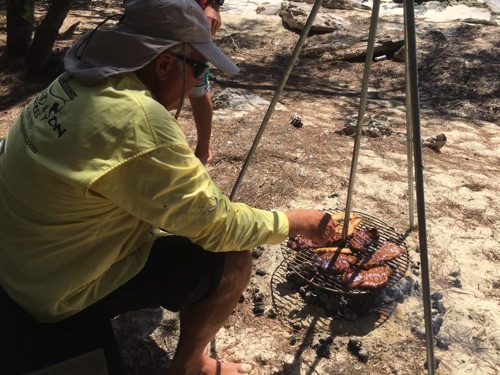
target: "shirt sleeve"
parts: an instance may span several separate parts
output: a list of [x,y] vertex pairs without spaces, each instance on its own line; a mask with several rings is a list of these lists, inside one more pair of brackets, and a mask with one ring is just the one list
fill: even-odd
[[91,186],[92,190],[109,200],[132,216],[171,233],[187,237],[193,242],[210,251],[233,251],[250,249],[266,243],[271,244],[282,242],[288,235],[288,220],[283,212],[256,209],[242,203],[231,202],[211,179],[202,163],[196,158],[189,147],[183,144],[170,144],[132,159],[108,172]]

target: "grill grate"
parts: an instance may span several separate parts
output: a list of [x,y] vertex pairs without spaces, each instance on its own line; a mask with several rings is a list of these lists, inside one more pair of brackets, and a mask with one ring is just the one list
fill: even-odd
[[[316,274],[311,280],[301,268],[301,265],[305,262],[312,262],[315,254],[311,249],[298,250],[289,249],[286,241],[280,245],[289,270],[295,273],[306,282],[316,287],[338,294],[363,294],[376,292],[381,289],[373,289],[359,288],[349,289],[345,287],[341,280],[341,274]],[[392,286],[402,278],[407,271],[409,263],[409,256],[406,245],[398,233],[394,229],[379,219],[358,211],[351,211],[363,220],[355,229],[370,228],[374,227],[378,229],[380,237],[376,243],[369,246],[366,250],[366,254],[372,254],[387,240],[393,242],[403,249],[404,253],[397,258],[386,263],[390,266],[393,272],[389,279],[388,283],[385,287]],[[336,209],[329,209],[325,211],[333,213],[341,211]],[[349,239],[346,245],[349,248]]]

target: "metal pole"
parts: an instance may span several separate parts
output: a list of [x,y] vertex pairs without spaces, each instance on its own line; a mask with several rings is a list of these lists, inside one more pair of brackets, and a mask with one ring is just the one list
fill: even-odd
[[356,174],[357,164],[363,123],[368,89],[368,85],[370,74],[374,48],[380,4],[380,0],[374,0],[373,4],[366,57],[364,71],[364,75],[362,85],[362,89],[357,121],[357,129],[354,146],[350,175],[347,199],[346,203],[342,241],[344,244],[347,240],[348,228],[352,199]]
[[413,155],[413,129],[411,107],[411,99],[412,97],[409,83],[410,81],[409,58],[408,49],[409,51],[408,41],[406,15],[407,12],[406,7],[406,2],[403,3],[404,15],[404,28],[405,50],[405,78],[406,100],[406,113],[407,135],[407,174],[408,186],[407,190],[408,198],[409,230],[413,229],[416,227],[414,219],[414,188]]
[[318,11],[322,3],[322,0],[316,0],[312,8],[302,32],[297,42],[297,43],[282,77],[281,81],[276,91],[270,104],[260,127],[249,152],[233,188],[229,198],[232,201],[247,169],[251,159],[259,143],[263,133],[280,96],[290,75],[291,71],[300,52],[307,36],[311,28]]
[[404,0],[405,8],[405,24],[407,29],[405,35],[407,38],[407,47],[409,75],[409,88],[411,96],[411,121],[413,125],[414,157],[416,188],[417,208],[418,228],[420,251],[422,289],[426,337],[428,374],[434,375],[434,364],[433,341],[431,308],[428,254],[426,228],[425,208],[423,174],[422,151],[420,127],[419,97],[418,86],[418,72],[416,51],[415,18],[413,0]]

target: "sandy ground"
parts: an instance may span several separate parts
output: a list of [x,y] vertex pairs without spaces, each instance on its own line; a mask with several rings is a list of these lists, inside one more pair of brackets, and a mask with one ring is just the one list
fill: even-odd
[[[282,245],[264,246],[261,252],[256,249],[254,275],[239,305],[207,350],[221,360],[247,362],[254,367],[252,374],[270,375],[351,374],[383,375],[388,374],[413,375],[425,373],[426,347],[424,324],[420,238],[416,229],[409,227],[409,211],[405,111],[404,95],[380,98],[375,95],[367,103],[366,112],[375,118],[386,117],[393,127],[394,135],[373,139],[362,136],[351,208],[382,221],[403,237],[409,254],[407,270],[396,287],[411,285],[385,306],[372,299],[354,316],[305,299],[300,285],[287,277],[289,257]],[[498,113],[487,120],[446,112],[424,100],[421,107],[421,129],[423,138],[442,133],[448,138],[440,153],[424,147],[423,154],[426,241],[428,253],[431,291],[433,295],[432,322],[436,330],[432,346],[440,363],[436,374],[494,375],[499,373],[500,333],[500,271],[500,199],[500,137]],[[312,75],[301,87],[291,76],[291,83],[281,98],[237,196],[236,200],[267,208],[295,208],[344,209],[346,202],[354,142],[352,138],[337,134],[347,115],[357,114],[362,64],[336,65],[330,74]],[[261,96],[268,104],[290,50],[281,46],[293,46],[297,35],[284,28],[278,16],[256,14],[256,6],[267,4],[259,1],[243,1],[238,4],[227,4],[223,13],[224,25],[220,32],[221,45],[243,69],[243,77],[231,80],[215,72],[214,95],[226,87]],[[128,371],[132,374],[160,374],[165,372],[178,339],[178,320],[176,315],[164,310],[147,310],[116,317],[114,324]],[[267,108],[262,105],[237,109],[219,109],[215,111],[213,145],[215,157],[208,168],[221,188],[229,194]],[[432,19],[430,12],[418,19],[420,29],[437,27],[442,30],[458,26],[457,18],[441,12]],[[381,17],[388,17],[383,27],[400,27],[402,20],[390,12],[402,11],[397,5],[386,2]],[[2,111],[2,136],[23,104],[19,102]],[[348,350],[349,340],[358,340],[370,354],[365,363]],[[266,66],[281,63],[281,68],[268,77],[270,84],[249,67],[248,60],[267,74]],[[181,120],[190,141],[195,139],[190,113],[186,109]],[[374,68],[374,76],[397,67],[388,61]],[[290,125],[289,117],[300,113],[304,126],[298,129]],[[367,296],[343,296],[348,306]],[[342,303],[341,296],[325,294],[328,301]],[[498,33],[498,28],[480,29],[484,33]],[[369,11],[356,14],[360,19],[369,17]],[[384,92],[385,88],[372,88],[371,92]],[[245,35],[248,45],[243,45],[240,35]],[[380,292],[386,297],[393,289]],[[478,18],[484,10],[478,7]]]

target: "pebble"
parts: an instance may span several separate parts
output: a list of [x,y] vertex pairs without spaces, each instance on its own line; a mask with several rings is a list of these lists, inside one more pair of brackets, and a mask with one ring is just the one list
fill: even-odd
[[442,293],[438,292],[433,292],[435,293],[432,293],[430,297],[432,298],[430,299],[437,301],[442,299],[443,297]]
[[268,317],[271,319],[276,319],[277,317],[277,313],[273,310],[275,309],[270,309],[268,312]]
[[[440,359],[438,358],[434,358],[434,369],[437,369],[438,368],[440,363]],[[427,359],[424,364],[424,367],[427,371],[428,367],[428,364]]]
[[289,122],[295,127],[299,128],[303,126],[303,123],[302,119],[299,115],[295,114],[293,115],[292,115]]
[[356,356],[362,363],[366,363],[367,362],[369,357],[369,353],[362,343],[362,342],[356,339],[350,339],[348,343],[348,351],[352,354]]
[[433,335],[437,335],[438,334],[443,323],[443,318],[439,316],[432,320],[432,327]]
[[333,337],[329,336],[328,337],[324,339],[320,338],[319,343],[316,349],[317,356],[323,358],[330,358],[333,341]]
[[317,294],[316,294],[312,291],[307,291],[305,295],[305,301],[308,303],[315,303],[318,298]]
[[264,297],[263,293],[258,292],[253,295],[253,302],[255,303],[262,302],[264,301]]
[[414,287],[414,282],[412,278],[408,276],[407,276],[403,278],[402,278],[398,284],[400,289],[403,294],[403,295],[407,296],[411,295],[412,292]]
[[448,350],[449,349],[450,341],[449,337],[445,335],[441,334],[437,334],[439,335],[436,335],[436,346],[439,348],[444,350]]
[[444,314],[446,311],[446,309],[444,305],[441,301],[435,301],[437,300],[433,301],[432,306],[435,309],[441,314]]
[[306,295],[311,289],[311,287],[310,285],[306,285],[299,288],[299,293],[304,299]]
[[267,270],[263,268],[258,268],[256,271],[256,275],[260,276],[264,276],[267,275]]
[[287,271],[285,275],[286,280],[290,282],[296,282],[300,281],[300,276],[296,273],[292,271]]
[[253,308],[253,312],[255,316],[261,316],[263,315],[265,311],[265,307],[264,303],[260,302],[256,303],[255,303]]
[[254,259],[258,259],[263,254],[264,248],[261,246],[255,247],[257,248],[252,249],[252,256]]
[[414,285],[414,289],[415,291],[419,291],[420,290],[420,286],[419,282],[415,281]]
[[318,346],[316,350],[317,356],[323,358],[330,358],[331,352],[331,344],[329,344],[323,343]]

